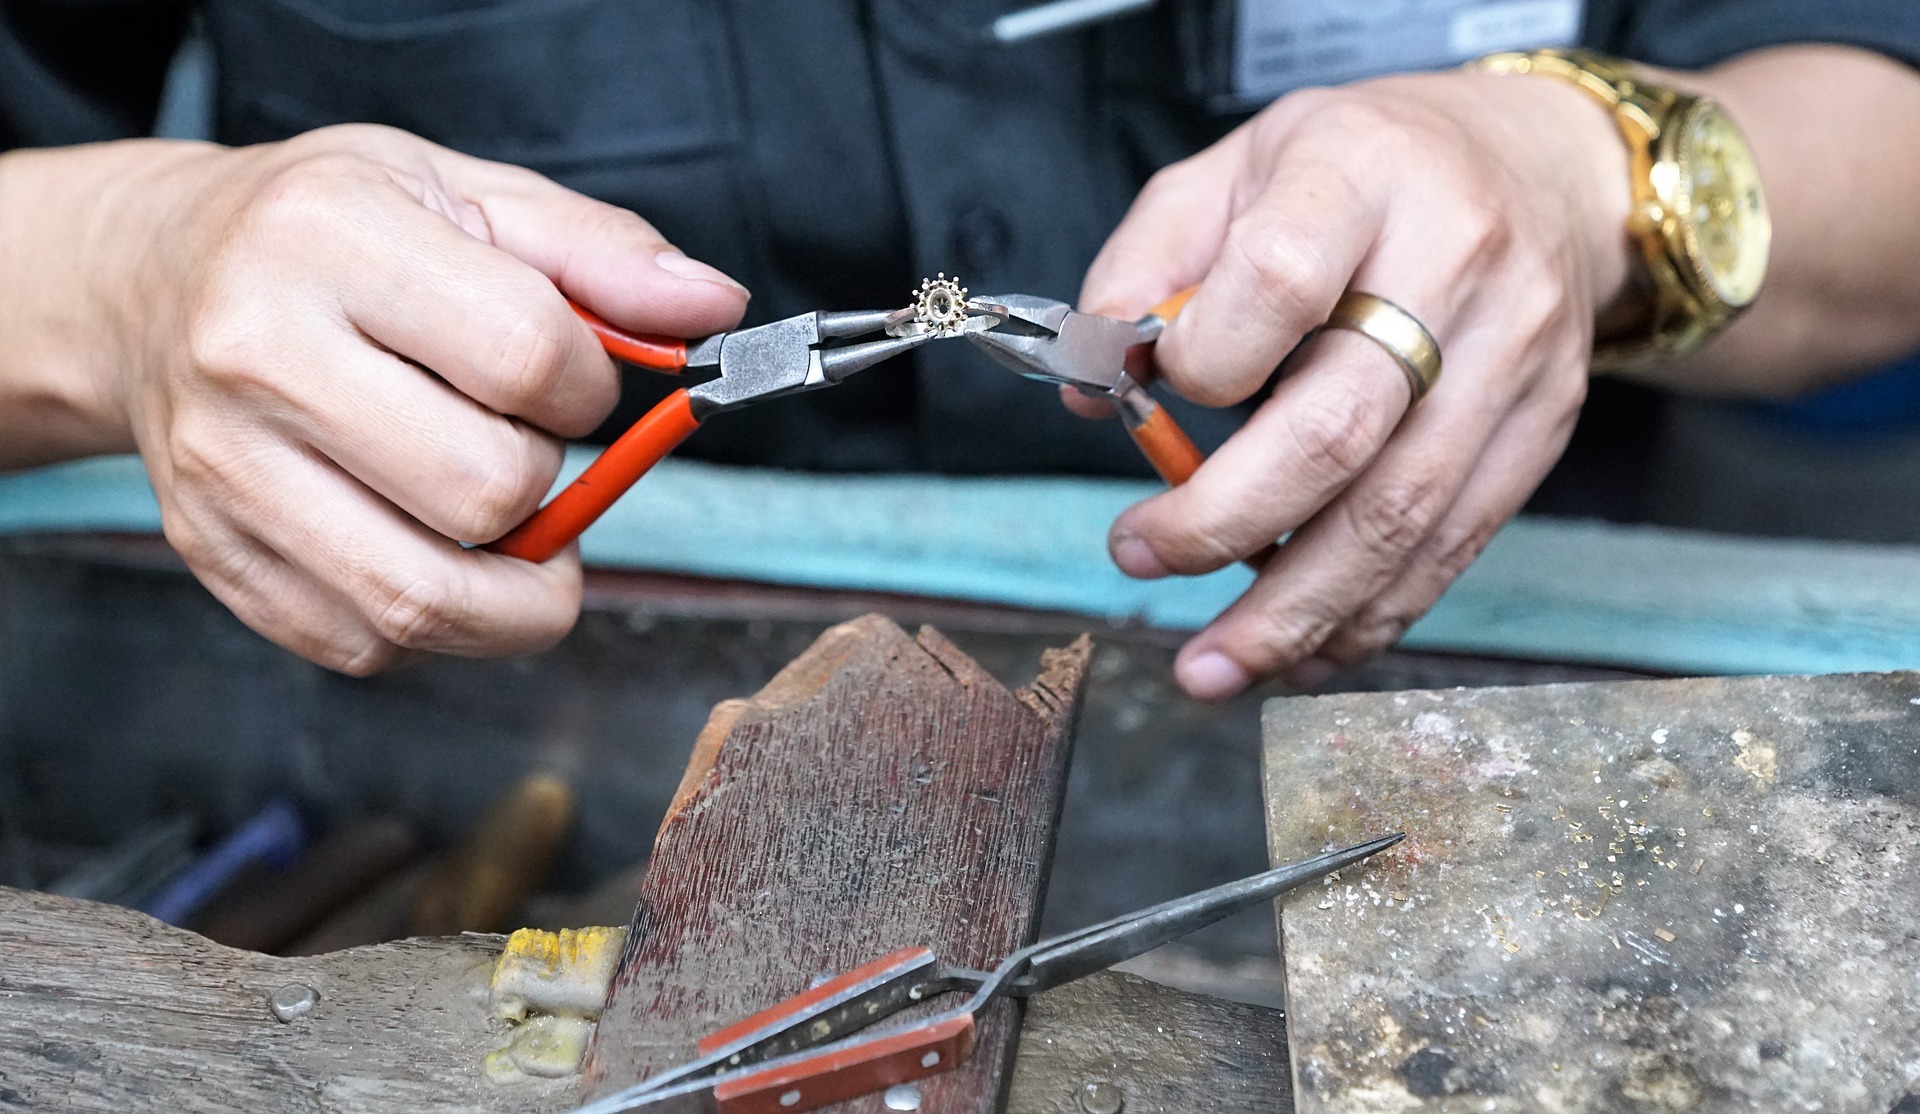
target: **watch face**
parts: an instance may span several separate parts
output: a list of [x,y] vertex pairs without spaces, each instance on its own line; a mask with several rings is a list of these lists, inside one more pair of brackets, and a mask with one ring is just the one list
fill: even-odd
[[1771,241],[1771,225],[1757,167],[1745,138],[1730,117],[1710,101],[1701,101],[1685,114],[1674,150],[1680,170],[1676,203],[1691,263],[1721,301],[1731,308],[1744,308],[1758,295],[1766,274]]

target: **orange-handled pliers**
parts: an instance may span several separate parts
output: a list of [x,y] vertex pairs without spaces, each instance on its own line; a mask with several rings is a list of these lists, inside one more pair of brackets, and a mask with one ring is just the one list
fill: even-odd
[[1166,483],[1177,486],[1187,481],[1205,458],[1171,416],[1163,409],[1128,370],[1129,358],[1144,346],[1154,343],[1195,292],[1196,286],[1173,296],[1139,319],[1132,321],[1081,312],[1058,300],[1022,294],[977,297],[967,303],[970,310],[1002,318],[994,327],[966,334],[969,340],[998,362],[1028,377],[1067,386],[1114,404],[1136,444]]
[[698,341],[625,333],[576,305],[575,309],[612,356],[631,364],[669,373],[717,367],[719,376],[692,387],[674,390],[606,449],[580,476],[514,530],[485,548],[491,551],[536,562],[546,561],[579,536],[646,473],[712,415],[780,397],[826,387],[931,340],[935,334],[917,333],[854,343],[833,343],[884,332],[895,311],[811,312],[756,327],[717,334]]

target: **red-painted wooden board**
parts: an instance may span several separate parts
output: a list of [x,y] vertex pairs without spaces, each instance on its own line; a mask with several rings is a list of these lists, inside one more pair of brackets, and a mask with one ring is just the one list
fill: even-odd
[[[698,1039],[815,983],[902,947],[928,945],[951,965],[986,966],[1033,939],[1065,780],[1074,714],[1091,649],[1088,639],[1045,653],[1038,678],[1017,691],[1007,689],[930,627],[911,637],[884,617],[869,616],[831,629],[753,698],[720,704],[699,739],[685,780],[661,828],[641,889],[630,939],[586,1065],[584,1094],[596,1098],[695,1055]],[[1010,1076],[1019,1014],[1010,1001],[985,1012],[973,1055],[959,1070],[923,1082],[924,1109],[961,1114],[998,1110]],[[836,1109],[882,1111],[877,1096]]]

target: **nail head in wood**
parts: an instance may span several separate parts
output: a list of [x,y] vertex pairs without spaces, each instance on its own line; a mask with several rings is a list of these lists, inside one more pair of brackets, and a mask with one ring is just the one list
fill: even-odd
[[1107,1081],[1095,1081],[1083,1085],[1078,1095],[1080,1108],[1087,1114],[1120,1114],[1124,1107],[1124,1096],[1118,1087]]
[[312,987],[299,983],[288,983],[273,992],[269,998],[270,1009],[276,1019],[283,1023],[289,1023],[308,1013],[317,1002],[317,995]]

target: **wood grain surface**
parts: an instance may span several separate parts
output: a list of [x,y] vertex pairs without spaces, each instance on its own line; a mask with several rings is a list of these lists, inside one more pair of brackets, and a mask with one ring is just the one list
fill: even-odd
[[[1087,639],[1043,655],[1040,674],[1029,686],[1011,692],[931,628],[911,637],[884,617],[869,616],[832,628],[753,698],[717,707],[656,841],[622,963],[586,1066],[586,1095],[604,1095],[691,1056],[698,1038],[799,992],[818,980],[904,946],[929,945],[951,965],[986,966],[1033,939],[1063,790],[1073,719],[1091,648]],[[925,1109],[956,1113],[999,1109],[1005,1094],[1017,1032],[1017,1005],[1006,1001],[987,1010],[973,1057],[958,1069],[925,1082]],[[841,1110],[884,1110],[877,1096],[841,1106]]]
[[[0,1112],[179,1110],[233,1114],[286,1111],[308,1114],[413,1114],[422,1110],[552,1114],[573,1108],[579,1081],[569,1078],[496,1085],[482,1077],[481,1059],[508,1039],[501,1023],[490,1020],[482,988],[505,937],[471,934],[344,950],[309,958],[283,959],[231,949],[120,907],[0,887]],[[1282,1019],[1278,1011],[1194,996],[1120,973],[1102,972],[1037,998],[1028,1006],[1008,1108],[1014,1114],[1085,1114],[1078,1095],[1090,1084],[1116,1088],[1130,1114],[1208,1110],[1284,1114],[1287,1071]],[[290,981],[313,986],[320,1000],[307,1016],[286,1024],[270,1017],[266,995]]]
[[[71,1112],[158,1110],[241,1112],[561,1111],[571,1107],[576,1080],[538,1080],[507,1089],[490,1084],[479,1071],[482,1056],[505,1042],[505,1025],[488,1019],[485,985],[504,938],[478,935],[411,940],[305,958],[280,958],[228,948],[125,908],[0,887],[0,1111]],[[268,995],[289,982],[314,988],[319,1000],[307,1015],[283,1024],[269,1012]]]
[[1102,1087],[1130,1114],[1292,1114],[1291,1084],[1284,1016],[1280,1010],[1186,993],[1121,972],[1101,972],[1034,997],[1026,1006],[1008,1110],[1010,1114],[1081,1114],[1100,1107],[1087,1090]]

